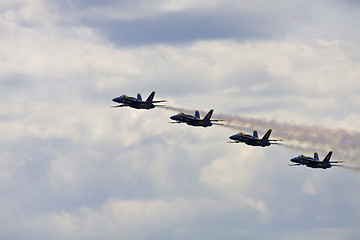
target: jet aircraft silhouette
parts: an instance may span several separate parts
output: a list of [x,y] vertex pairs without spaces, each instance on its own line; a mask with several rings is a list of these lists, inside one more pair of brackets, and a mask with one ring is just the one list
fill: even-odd
[[271,142],[277,141],[281,141],[283,140],[279,140],[269,139],[272,129],[269,129],[264,136],[260,139],[256,130],[253,131],[253,135],[251,135],[240,132],[236,134],[229,137],[231,139],[235,141],[233,142],[228,142],[231,143],[236,143],[243,142],[248,145],[255,146],[260,146],[264,147],[269,146],[274,143]]
[[161,105],[154,105],[154,103],[166,102],[166,100],[162,100],[154,101],[153,100],[155,93],[155,91],[153,91],[146,100],[147,101],[143,101],[140,93],[137,94],[137,98],[132,97],[124,95],[124,94],[119,97],[117,97],[111,100],[118,103],[121,103],[121,105],[113,106],[111,107],[129,107],[137,109],[144,109],[148,110],[156,107]]
[[300,155],[297,157],[291,159],[290,161],[295,163],[293,164],[289,164],[289,166],[297,166],[304,165],[308,167],[315,168],[320,168],[325,169],[330,168],[333,166],[344,166],[342,165],[336,165],[331,163],[341,163],[345,161],[330,161],[331,155],[332,155],[332,151],[330,151],[326,156],[323,161],[320,161],[317,152],[314,153],[314,157],[304,156],[306,155]]
[[208,127],[213,125],[212,121],[213,122],[226,121],[224,120],[212,120],[210,119],[214,110],[212,108],[206,115],[203,119],[200,118],[200,114],[198,110],[195,111],[195,115],[194,116],[189,114],[181,113],[172,116],[169,118],[175,121],[176,122],[169,122],[172,123],[185,123],[192,126],[197,126]]

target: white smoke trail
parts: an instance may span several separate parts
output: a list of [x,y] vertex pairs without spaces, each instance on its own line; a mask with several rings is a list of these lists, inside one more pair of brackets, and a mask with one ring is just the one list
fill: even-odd
[[[265,132],[269,129],[273,129],[273,135],[275,139],[279,138],[285,141],[283,145],[285,147],[300,151],[305,154],[309,154],[315,151],[326,153],[331,150],[334,150],[334,155],[353,164],[360,165],[360,132],[356,131],[350,132],[349,130],[337,128],[337,129],[328,128],[323,126],[315,126],[303,125],[281,122],[274,120],[268,120],[257,118],[245,117],[234,115],[214,113],[214,118],[224,119],[227,122],[222,126],[229,128],[242,131],[251,132],[255,129],[259,129]],[[184,112],[193,114],[194,110],[185,109],[172,106],[165,106],[164,109],[179,112]]]
[[344,166],[340,166],[343,168],[347,169],[360,173],[360,167],[354,167]]

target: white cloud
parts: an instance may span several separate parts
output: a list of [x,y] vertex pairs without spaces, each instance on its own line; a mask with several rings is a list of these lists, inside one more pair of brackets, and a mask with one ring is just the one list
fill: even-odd
[[4,29],[7,34],[14,34],[15,26],[19,25],[30,32],[32,27],[48,27],[58,22],[60,18],[58,15],[54,14],[54,7],[49,1],[43,0],[35,0],[25,1],[21,0],[11,1],[5,1],[7,0],[1,2],[0,7],[1,12],[0,17],[2,20],[2,25],[8,27],[8,29]]
[[[220,159],[216,159],[210,164],[202,169],[200,177],[201,181],[207,185],[212,190],[223,196],[225,201],[229,201],[229,205],[231,204],[233,208],[241,208],[250,207],[259,213],[262,219],[269,219],[269,211],[264,200],[246,196],[252,190],[248,188],[260,178],[261,178],[259,174],[263,174],[259,169],[262,163],[258,160],[266,157],[254,149],[246,149],[248,150],[241,149],[244,151],[234,150],[230,151]],[[256,187],[261,189],[261,186]]]
[[317,191],[317,189],[315,188],[317,188],[315,184],[310,182],[306,182],[303,187],[302,191],[307,194],[312,195],[316,195]]
[[[152,234],[158,234],[162,231],[169,228],[177,235],[181,235],[186,234],[186,229],[179,234],[179,226],[194,218],[198,218],[198,215],[221,211],[222,206],[210,199],[183,199],[179,198],[170,200],[133,200],[129,201],[118,199],[110,199],[106,202],[98,209],[94,209],[83,207],[71,212],[56,212],[38,215],[39,216],[27,216],[22,213],[19,219],[24,225],[22,236],[28,235],[29,239],[36,239],[36,237],[58,238],[63,239],[67,238],[86,239],[99,239],[105,236],[111,238],[143,239]],[[3,216],[9,219],[10,215],[4,214]],[[10,225],[10,220],[7,225]]]

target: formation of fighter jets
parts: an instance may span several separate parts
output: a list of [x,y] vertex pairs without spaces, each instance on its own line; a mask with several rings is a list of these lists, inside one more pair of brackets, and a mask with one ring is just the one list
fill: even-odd
[[[145,101],[143,101],[140,93],[137,94],[137,98],[131,97],[124,94],[118,97],[111,99],[115,102],[121,104],[111,107],[129,107],[137,109],[145,109],[147,110],[155,108],[157,106],[165,106],[163,105],[153,105],[156,103],[166,102],[166,100],[160,100],[154,101],[155,91],[153,91]],[[210,120],[214,110],[212,108],[205,116],[204,118],[200,118],[200,114],[198,110],[195,111],[195,115],[185,114],[187,113],[180,113],[172,116],[169,118],[175,122],[168,122],[170,123],[186,123],[187,125],[194,126],[208,127],[214,124],[219,125],[223,125],[216,122],[224,121],[226,120],[221,119]],[[248,145],[265,147],[274,144],[280,144],[275,142],[283,140],[269,139],[272,129],[269,129],[262,138],[259,138],[257,130],[253,130],[253,135],[247,134],[240,132],[236,134],[229,137],[233,142],[228,143],[238,143],[242,142]],[[341,163],[345,161],[330,161],[332,150],[326,156],[323,161],[320,161],[317,152],[314,153],[314,157],[304,156],[303,154],[289,160],[295,164],[289,164],[289,166],[297,166],[304,165],[311,168],[318,168],[325,169],[330,168],[333,166],[344,166],[342,165],[332,164],[335,163]]]

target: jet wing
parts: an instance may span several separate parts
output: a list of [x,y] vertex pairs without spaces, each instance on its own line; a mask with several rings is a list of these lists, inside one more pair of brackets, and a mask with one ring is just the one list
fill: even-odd
[[117,105],[115,106],[110,106],[114,108],[121,107],[128,107],[128,105]]

